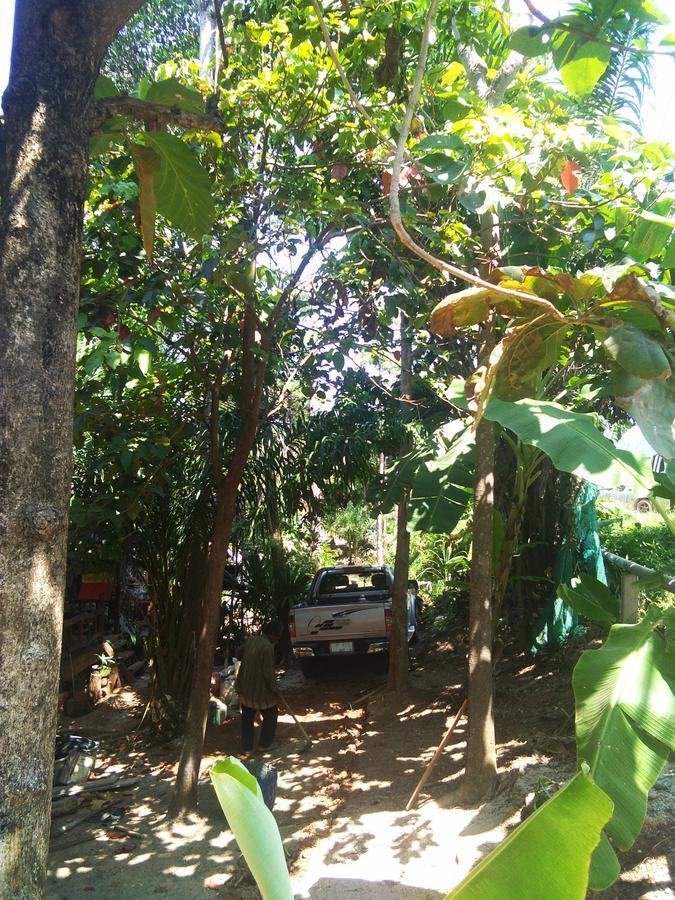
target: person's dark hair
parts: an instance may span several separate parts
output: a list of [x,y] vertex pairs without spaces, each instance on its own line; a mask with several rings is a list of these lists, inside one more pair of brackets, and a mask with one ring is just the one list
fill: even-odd
[[263,634],[268,637],[277,638],[277,639],[281,636],[282,630],[281,624],[277,620],[273,620],[264,624],[262,631]]

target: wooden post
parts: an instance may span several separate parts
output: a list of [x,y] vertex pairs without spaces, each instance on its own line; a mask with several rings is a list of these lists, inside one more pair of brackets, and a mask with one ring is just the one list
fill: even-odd
[[439,745],[432,758],[425,769],[420,779],[406,805],[405,810],[408,812],[417,799],[425,783],[439,759],[451,735],[458,723],[460,719],[464,714],[467,706],[467,700],[465,699],[443,737]]
[[632,624],[638,622],[638,610],[639,598],[638,577],[635,573],[621,572],[620,607],[621,623]]

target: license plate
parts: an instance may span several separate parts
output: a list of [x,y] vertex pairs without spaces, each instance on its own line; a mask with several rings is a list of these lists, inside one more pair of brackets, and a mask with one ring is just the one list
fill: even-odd
[[330,653],[354,653],[354,646],[353,642],[330,642],[329,647]]

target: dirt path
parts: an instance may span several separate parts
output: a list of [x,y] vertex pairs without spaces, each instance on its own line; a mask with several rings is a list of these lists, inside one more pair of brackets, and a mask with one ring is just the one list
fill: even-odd
[[[573,661],[564,657],[534,665],[512,658],[497,677],[497,729],[501,778],[498,796],[481,807],[461,807],[456,790],[461,775],[465,735],[464,723],[459,726],[413,811],[403,811],[411,791],[462,698],[463,655],[447,647],[432,655],[412,674],[412,686],[402,705],[376,695],[359,707],[359,697],[382,682],[382,672],[369,663],[323,670],[317,679],[307,683],[297,671],[283,676],[282,689],[313,740],[309,753],[297,754],[303,743],[289,716],[281,717],[276,765],[280,774],[275,813],[289,855],[296,897],[317,900],[357,897],[372,900],[433,898],[443,896],[519,820],[522,807],[538,786],[560,783],[575,769],[570,673]],[[73,830],[69,839],[78,843],[52,852],[48,898],[74,900],[105,890],[108,900],[135,900],[156,895],[172,898],[220,897],[235,900],[257,897],[207,779],[203,778],[199,812],[188,826],[174,827],[163,821],[178,747],[142,748],[108,734],[103,761],[111,771],[141,775],[141,784],[119,799],[119,806],[129,810],[120,821],[142,836],[116,839],[114,825],[100,827],[96,819]],[[672,846],[672,772],[663,776],[652,795],[645,832],[626,858],[623,879],[604,897],[658,900],[671,896],[667,853]],[[99,709],[78,722],[83,733],[92,734],[93,727],[131,731],[144,706],[142,698],[130,691],[116,699],[117,710]],[[239,737],[237,720],[208,732],[205,768],[222,754],[237,754]]]
[[[104,888],[107,900],[135,900],[156,895],[171,898],[222,897],[258,896],[256,888],[251,886],[230,830],[223,827],[223,816],[206,774],[211,764],[222,755],[239,754],[239,719],[232,720],[219,728],[208,728],[198,813],[187,825],[173,826],[164,817],[179,750],[178,745],[146,748],[133,743],[129,736],[138,725],[144,706],[143,692],[127,690],[98,706],[90,715],[62,725],[69,730],[102,740],[97,775],[139,776],[140,784],[124,792],[90,795],[115,805],[109,812],[120,815],[118,826],[111,820],[103,825],[97,816],[52,841],[47,897],[51,900],[78,900]],[[305,743],[289,715],[281,715],[277,738],[279,754],[270,760],[278,767],[279,779],[275,813],[290,858],[295,858],[303,847],[314,843],[327,833],[349,783],[352,746],[360,734],[364,708],[348,705],[376,683],[382,674],[371,667],[354,671],[345,678],[307,684],[297,671],[282,677],[282,690],[313,740],[310,750],[299,754]],[[137,833],[131,837],[122,836],[123,827]],[[242,885],[231,887],[243,874]],[[57,826],[68,819],[55,819]]]

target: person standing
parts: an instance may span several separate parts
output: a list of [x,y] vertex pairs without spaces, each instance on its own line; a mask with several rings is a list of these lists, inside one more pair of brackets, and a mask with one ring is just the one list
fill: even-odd
[[242,753],[251,754],[254,744],[254,727],[255,715],[258,710],[263,718],[259,744],[261,750],[269,750],[275,737],[278,716],[277,701],[279,694],[274,669],[274,647],[281,635],[281,625],[275,621],[264,624],[261,634],[249,637],[244,646],[243,657],[234,686],[240,698],[242,725]]

